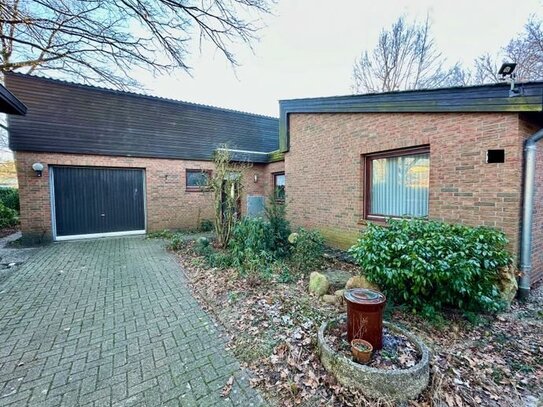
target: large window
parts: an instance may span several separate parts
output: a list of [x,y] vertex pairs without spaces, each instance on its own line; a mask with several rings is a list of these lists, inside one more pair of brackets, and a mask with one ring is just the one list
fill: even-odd
[[377,219],[385,217],[424,217],[428,215],[429,180],[429,170],[430,160],[429,147],[414,148],[374,154],[366,156],[366,193],[365,197],[366,205],[366,219]]
[[285,177],[285,173],[275,173],[274,175],[273,173],[274,185],[274,196],[276,201],[279,202],[284,202],[285,200],[285,183],[286,179]]
[[211,175],[211,170],[191,169],[186,169],[186,191],[199,191],[206,190],[208,183],[209,178]]

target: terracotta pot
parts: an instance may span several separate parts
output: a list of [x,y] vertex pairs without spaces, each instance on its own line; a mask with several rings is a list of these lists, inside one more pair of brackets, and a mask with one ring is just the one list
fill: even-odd
[[353,339],[351,342],[351,350],[354,357],[356,361],[362,364],[367,364],[370,360],[373,349],[372,345],[369,342],[362,339]]

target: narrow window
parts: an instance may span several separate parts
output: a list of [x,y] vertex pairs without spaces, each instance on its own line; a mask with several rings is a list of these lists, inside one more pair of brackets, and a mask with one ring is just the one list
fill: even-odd
[[411,149],[399,150],[373,154],[366,156],[366,219],[381,219],[387,217],[428,217],[429,179],[429,169],[430,161],[429,146]]
[[207,189],[208,182],[211,175],[211,170],[191,169],[186,169],[186,190],[191,192],[198,191],[202,191]]
[[274,186],[274,195],[276,202],[277,202],[281,203],[285,201],[285,183],[286,181],[285,174],[286,173],[282,172],[281,173],[277,173],[273,174]]

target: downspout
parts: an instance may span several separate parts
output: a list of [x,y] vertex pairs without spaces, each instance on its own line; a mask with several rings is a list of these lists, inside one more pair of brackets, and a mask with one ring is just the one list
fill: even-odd
[[531,283],[530,278],[532,266],[531,254],[532,250],[532,228],[533,206],[535,183],[536,155],[536,143],[543,138],[543,129],[540,129],[525,141],[524,152],[524,160],[525,166],[523,192],[523,210],[521,228],[520,268],[521,275],[519,281],[518,298],[525,301],[529,295]]

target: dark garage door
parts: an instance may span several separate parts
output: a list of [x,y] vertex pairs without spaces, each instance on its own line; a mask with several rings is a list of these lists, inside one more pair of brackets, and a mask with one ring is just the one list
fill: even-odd
[[123,169],[80,167],[53,167],[54,200],[54,214],[56,222],[56,237],[123,232],[145,231],[144,182],[144,171],[140,169]]

